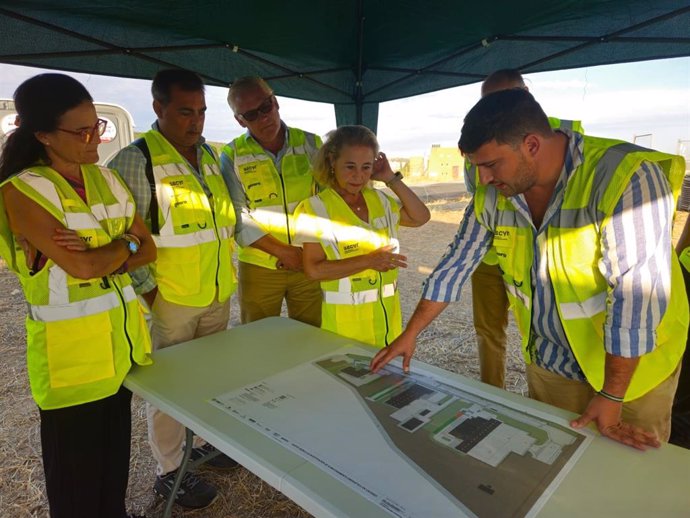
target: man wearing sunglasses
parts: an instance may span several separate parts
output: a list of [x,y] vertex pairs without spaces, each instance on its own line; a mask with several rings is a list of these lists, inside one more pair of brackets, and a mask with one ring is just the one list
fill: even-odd
[[[234,227],[237,218],[227,188],[221,176],[217,156],[202,136],[206,107],[203,83],[197,75],[185,70],[164,70],[157,73],[152,85],[153,108],[157,116],[151,130],[118,154],[109,165],[120,173],[133,193],[138,211],[149,227],[158,248],[158,257],[151,270],[143,269],[132,272],[135,290],[145,298],[151,309],[153,346],[155,350],[225,330],[228,326],[230,297],[237,286],[232,258]],[[152,406],[147,404],[149,442],[158,465],[154,491],[165,498],[169,497],[183,454],[184,426]],[[186,508],[203,508],[216,498],[216,489],[190,472],[186,472],[176,496],[175,502]],[[208,462],[213,468],[230,469],[237,466],[236,462],[220,454]],[[194,442],[193,459],[215,451],[212,445]]]
[[235,206],[242,208],[242,220],[235,237],[239,245],[239,298],[242,322],[246,323],[267,317],[280,315],[283,299],[285,299],[289,317],[319,327],[321,318],[321,295],[318,281],[309,281],[302,271],[302,249],[292,244],[294,228],[292,214],[299,202],[315,194],[316,184],[312,174],[311,160],[321,145],[320,137],[296,128],[287,127],[280,117],[278,103],[271,88],[263,79],[256,77],[244,77],[233,82],[228,92],[228,101],[236,120],[247,132],[225,146],[221,156],[221,169]]

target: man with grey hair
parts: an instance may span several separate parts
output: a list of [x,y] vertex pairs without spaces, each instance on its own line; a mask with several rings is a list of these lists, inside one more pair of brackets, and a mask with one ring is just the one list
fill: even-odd
[[319,327],[321,320],[321,294],[318,282],[307,279],[302,270],[302,249],[293,244],[293,212],[298,203],[316,193],[316,187],[311,162],[321,144],[320,137],[299,129],[288,127],[280,118],[278,101],[269,85],[260,77],[244,77],[233,82],[228,92],[228,101],[236,120],[247,132],[224,146],[221,157],[221,170],[235,206],[241,209],[241,225],[237,226],[236,241],[240,245],[239,254],[238,290],[242,324],[280,314],[285,299],[289,317]]

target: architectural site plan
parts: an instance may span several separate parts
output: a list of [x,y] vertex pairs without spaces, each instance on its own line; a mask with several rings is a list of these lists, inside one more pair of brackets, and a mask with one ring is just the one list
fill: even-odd
[[316,361],[292,368],[248,386],[214,397],[211,403],[309,461],[396,517],[415,518],[468,516],[473,517],[522,517],[535,516],[592,438],[588,435],[570,428],[565,420],[540,414],[528,407],[484,393],[479,389],[448,378],[442,379],[419,367],[412,374],[403,374],[399,367],[390,364],[376,374],[369,372],[370,352],[350,346]]

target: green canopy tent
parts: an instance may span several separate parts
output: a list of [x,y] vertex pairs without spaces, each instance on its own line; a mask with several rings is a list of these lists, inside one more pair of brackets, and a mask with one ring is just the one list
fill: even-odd
[[266,78],[279,95],[335,104],[337,124],[363,123],[376,130],[379,103],[482,80],[488,73],[501,68],[519,68],[523,73],[690,55],[690,2],[677,0],[491,0],[483,2],[399,0],[253,1],[206,0],[201,2],[121,0],[117,2],[97,0],[0,0],[0,62],[124,77],[151,78],[158,69],[174,66],[194,70],[210,85],[226,86],[237,77],[256,74]]

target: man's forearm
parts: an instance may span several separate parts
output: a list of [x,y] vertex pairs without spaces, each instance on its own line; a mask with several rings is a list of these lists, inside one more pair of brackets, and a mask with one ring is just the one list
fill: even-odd
[[406,327],[405,331],[412,334],[416,337],[436,318],[443,312],[448,305],[448,302],[442,302],[434,301],[422,298],[418,303],[416,308]]
[[607,353],[605,361],[605,375],[604,384],[602,390],[608,394],[618,397],[624,398],[633,375],[639,363],[640,358],[627,358],[619,356],[615,356]]
[[269,234],[267,234],[250,244],[249,246],[256,248],[276,257],[279,257],[281,252],[284,247],[291,246],[281,242]]

